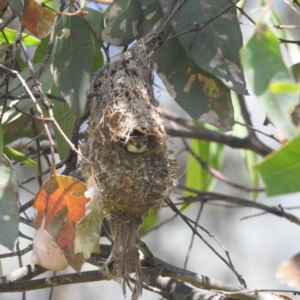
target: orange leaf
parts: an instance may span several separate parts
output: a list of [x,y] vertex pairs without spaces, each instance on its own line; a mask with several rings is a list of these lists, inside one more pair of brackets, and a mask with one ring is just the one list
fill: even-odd
[[84,183],[74,178],[66,176],[59,176],[54,171],[54,175],[49,179],[45,181],[36,197],[33,205],[38,211],[36,220],[35,221],[38,228],[41,228],[47,231],[56,243],[59,248],[66,257],[70,264],[68,257],[73,257],[75,236],[75,228],[78,222],[84,217],[86,210],[86,204],[90,200],[83,195],[87,189]]
[[39,38],[41,39],[45,37],[48,33],[53,25],[55,16],[53,12],[33,0],[28,0],[28,3],[24,10],[23,14],[20,18],[20,20],[24,27]]

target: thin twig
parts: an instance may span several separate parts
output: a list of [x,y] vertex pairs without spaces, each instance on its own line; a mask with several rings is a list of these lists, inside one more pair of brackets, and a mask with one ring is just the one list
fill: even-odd
[[166,27],[172,19],[174,16],[182,7],[187,1],[188,0],[173,0],[173,2],[169,5],[168,9],[160,23],[156,28],[153,34],[154,37],[158,37],[161,33]]
[[[28,219],[21,216],[19,216],[19,220],[20,222],[25,224],[35,229],[36,229],[36,226],[33,220]],[[32,238],[30,238],[28,239],[32,240]],[[29,237],[25,237],[27,238]]]
[[[0,98],[2,98],[6,97],[7,99],[16,100],[30,99],[26,92],[26,95],[25,93],[17,96],[7,92],[5,93],[1,93],[0,91]],[[45,93],[46,96],[51,99],[57,100],[61,102],[66,102],[65,99],[59,96],[48,93]],[[36,93],[33,93],[33,95],[37,98],[41,98],[41,95]],[[18,104],[20,101],[16,102],[15,101],[13,105],[10,105],[10,109],[11,108]],[[26,79],[26,83],[29,80],[29,79]],[[19,87],[22,85],[20,84],[18,87]],[[31,77],[29,78],[32,79]]]
[[255,21],[241,8],[234,3],[230,0],[228,0],[231,4],[235,6],[236,9],[240,11],[241,15],[243,15],[254,25],[256,25]]
[[285,218],[291,222],[300,225],[300,219],[297,217],[291,214],[284,212],[283,214],[282,210],[276,207],[272,207],[262,204],[258,202],[247,200],[242,198],[215,193],[209,192],[204,192],[200,191],[180,185],[177,185],[178,188],[192,192],[198,195],[195,199],[195,201],[205,201],[205,202],[218,200],[219,201],[223,201],[239,205],[242,207],[250,207],[259,209],[275,215],[281,217]]
[[[31,177],[26,180],[21,182],[21,184],[25,184],[29,182],[45,175],[51,173],[52,168],[48,168],[47,170],[41,172],[36,175]],[[62,161],[56,164],[55,165],[56,170],[62,168],[65,164],[65,160],[62,160]]]
[[173,211],[179,214],[179,215],[182,219],[188,226],[192,231],[194,233],[221,259],[233,272],[237,277],[240,283],[245,287],[247,287],[245,280],[242,277],[235,269],[231,263],[231,261],[226,261],[226,259],[215,250],[199,233],[194,227],[192,227],[188,220],[188,218],[180,212],[171,200],[168,197],[164,199],[166,202]]
[[261,134],[278,142],[278,140],[271,134],[269,134],[263,131],[253,127],[253,126],[248,125],[240,122],[239,121],[235,121],[236,124],[243,126],[256,132]]
[[[35,140],[38,156],[37,154],[38,168],[38,172],[39,174],[42,170],[41,157],[40,152],[41,154],[40,146],[40,142],[38,138],[36,138]],[[33,131],[36,137],[38,134],[36,123],[34,116],[34,112],[32,108],[30,109],[30,113],[32,117],[32,123],[31,121]],[[38,179],[39,186],[41,187],[42,185],[42,179],[40,176]]]
[[196,33],[193,39],[190,41],[189,46],[190,50],[191,50],[197,37],[197,36],[201,30],[219,17],[229,10],[241,0],[237,0],[234,2],[227,6],[214,16],[209,19],[205,21],[200,25],[198,24],[192,29],[190,29],[184,32],[171,36],[170,39],[174,38],[187,34],[187,33],[196,32]]
[[12,14],[1,22],[0,25],[0,31],[3,31],[5,27],[17,17],[12,11]]
[[[184,263],[184,264],[183,268],[186,269],[189,257],[191,252],[195,237],[196,237],[195,233],[193,231],[191,239],[186,256]],[[200,217],[202,213],[204,207],[204,203],[201,203],[200,207],[198,211],[194,225],[196,231],[196,228],[200,219]]]
[[32,207],[33,203],[34,203],[34,199],[33,199],[29,201],[24,204],[19,208],[19,212],[20,214],[25,211],[29,208]]
[[[280,25],[266,24],[267,27],[279,29],[299,29],[300,27],[300,25]],[[243,22],[238,22],[242,25],[251,26],[257,26],[251,23]]]
[[[265,145],[257,138],[256,132],[260,132],[261,133],[259,130],[255,130],[253,129],[253,125],[251,119],[250,114],[246,105],[245,98],[243,95],[239,94],[237,94],[238,101],[240,106],[242,116],[246,124],[248,135],[249,141],[250,139],[251,144],[261,146]],[[274,137],[272,138],[275,140],[276,140]]]
[[21,256],[31,251],[32,249],[32,244],[31,244],[22,250],[20,250],[13,252],[2,254],[0,254],[0,259],[6,258],[9,257]]
[[300,45],[300,41],[290,40],[279,38],[278,38],[280,43],[287,43]]

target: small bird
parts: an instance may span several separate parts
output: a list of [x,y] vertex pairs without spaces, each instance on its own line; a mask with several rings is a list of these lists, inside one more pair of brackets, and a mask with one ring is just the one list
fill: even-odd
[[147,150],[149,141],[148,136],[136,130],[134,130],[131,134],[128,141],[125,146],[127,151],[133,153],[142,153]]

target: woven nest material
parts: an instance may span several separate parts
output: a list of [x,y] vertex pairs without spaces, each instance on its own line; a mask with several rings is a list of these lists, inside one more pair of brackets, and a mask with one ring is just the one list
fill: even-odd
[[[113,258],[116,277],[123,280],[123,289],[127,282],[129,286],[128,276],[131,272],[136,272],[136,283],[133,296],[135,300],[140,293],[142,285],[142,272],[139,260],[137,245],[138,231],[142,219],[151,209],[159,207],[162,199],[166,196],[173,185],[174,173],[169,167],[169,162],[167,147],[167,136],[161,112],[154,97],[152,83],[153,83],[152,64],[142,44],[140,43],[134,46],[117,60],[111,63],[108,69],[103,75],[99,92],[99,96],[92,99],[90,108],[91,112],[85,145],[82,150],[83,155],[94,165],[94,173],[102,194],[102,208],[105,215],[109,219],[114,243]],[[127,145],[131,140],[133,132],[137,132],[148,139],[148,146],[146,150],[140,153],[132,153],[127,150]],[[90,175],[90,166],[82,161],[82,168],[86,176]]]

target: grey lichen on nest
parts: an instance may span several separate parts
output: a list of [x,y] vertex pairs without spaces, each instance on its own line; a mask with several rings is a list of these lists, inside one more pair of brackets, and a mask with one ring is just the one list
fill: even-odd
[[[170,162],[168,155],[167,144],[168,138],[160,109],[153,93],[153,70],[151,61],[142,43],[138,43],[116,60],[112,62],[101,78],[101,85],[99,89],[99,97],[94,97],[90,104],[90,112],[89,125],[85,144],[82,150],[83,155],[93,164],[94,174],[102,194],[101,206],[110,223],[114,248],[112,257],[114,264],[114,271],[117,278],[123,280],[123,288],[125,292],[125,283],[129,284],[128,277],[131,272],[136,272],[136,284],[133,290],[133,299],[137,298],[141,291],[142,285],[142,274],[137,246],[138,230],[144,216],[153,209],[158,207],[173,185],[174,179],[174,171],[169,168]],[[127,146],[132,136],[136,132],[147,137],[147,146],[139,153],[132,153]],[[86,175],[90,176],[90,166],[82,160],[81,167]]]

